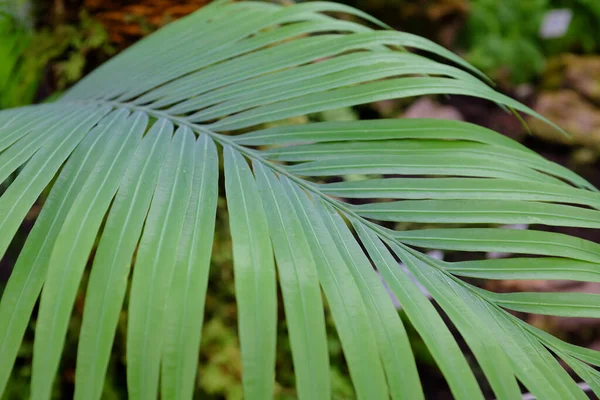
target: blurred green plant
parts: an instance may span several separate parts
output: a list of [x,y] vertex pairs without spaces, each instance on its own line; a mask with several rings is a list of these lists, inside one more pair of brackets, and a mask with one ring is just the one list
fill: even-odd
[[84,75],[87,56],[91,51],[97,50],[106,55],[112,54],[113,50],[109,45],[107,33],[102,25],[83,12],[77,25],[63,24],[34,31],[28,27],[32,23],[20,12],[6,8],[0,8],[0,88],[0,109],[26,105],[34,102],[36,94],[46,72],[51,72],[54,86],[52,90],[56,96],[71,84],[79,80]]
[[[597,51],[600,46],[600,2],[593,0],[508,0],[504,1],[488,0],[472,0],[470,16],[463,36],[464,44],[468,50],[467,59],[476,66],[494,78],[500,80],[507,80],[513,83],[521,83],[531,80],[542,72],[546,58],[567,51],[587,53]],[[541,38],[539,32],[544,19],[548,12],[555,9],[569,9],[573,15],[568,28],[564,35],[556,38]]]
[[[22,56],[24,51],[31,42],[31,35],[19,22],[13,15],[9,14],[6,10],[0,9],[0,48],[0,108],[7,108],[13,105],[20,105],[30,103],[35,91],[34,85],[28,84],[31,78],[30,74],[24,72],[24,66],[31,63],[30,60],[23,60]],[[14,76],[18,76],[17,80]]]

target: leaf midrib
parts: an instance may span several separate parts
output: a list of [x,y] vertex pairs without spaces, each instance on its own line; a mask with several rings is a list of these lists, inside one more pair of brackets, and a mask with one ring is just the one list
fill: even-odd
[[[184,118],[171,115],[167,113],[147,107],[112,101],[84,100],[80,100],[76,102],[91,103],[110,105],[114,107],[125,108],[134,111],[141,111],[158,119],[163,118],[167,119],[176,124],[187,127],[197,134],[205,133],[222,146],[229,146],[235,149],[248,158],[255,160],[272,170],[288,178],[306,190],[316,195],[335,209],[352,218],[358,222],[364,227],[372,231],[381,238],[397,244],[422,260],[423,255],[408,246],[394,236],[394,232],[364,218],[352,210],[340,201],[325,194],[314,184],[297,177],[291,173],[284,167],[269,161],[262,157],[257,151],[238,144],[226,135],[217,133],[200,124],[193,123]],[[498,307],[492,300],[482,296],[476,291],[465,285],[470,292],[479,297],[487,304],[492,307]],[[434,267],[444,274],[452,274],[435,264]]]
[[[191,282],[191,278],[194,257],[197,252],[197,248],[193,245],[196,243],[198,232],[194,228],[192,236],[190,239],[190,249],[187,255],[187,259],[186,280],[184,288],[184,307],[181,315],[185,316],[187,315],[189,288]],[[201,183],[200,192],[198,199],[196,214],[194,220],[194,226],[198,226],[198,222],[201,218],[201,213],[199,209],[202,205],[205,194],[205,182],[207,166],[206,158],[208,151],[208,143],[206,143],[203,150]],[[180,398],[180,394],[183,386],[184,386],[181,382],[183,379],[184,373],[180,372],[182,365],[183,354],[178,351],[177,359],[176,374],[178,383],[176,390],[176,398]],[[184,336],[185,331],[183,328],[180,332],[178,339],[178,348],[183,348]]]
[[65,103],[107,105],[115,107],[144,112],[157,119],[164,118],[179,126],[185,126],[189,128],[198,135],[202,133],[206,134],[222,146],[229,146],[234,148],[248,158],[255,160],[281,175],[285,176],[301,187],[310,192],[315,194],[339,211],[359,221],[365,226],[375,232],[378,236],[399,244],[404,247],[405,245],[382,227],[364,218],[339,201],[331,197],[320,191],[316,185],[308,181],[302,179],[291,173],[285,168],[266,159],[260,155],[257,151],[238,144],[227,135],[220,134],[212,131],[204,125],[190,122],[186,118],[174,116],[168,113],[148,107],[115,101],[94,99],[88,100],[83,99],[65,101]]
[[[156,274],[157,266],[162,254],[164,240],[166,233],[166,225],[163,224],[157,246],[156,257],[152,265],[152,271],[151,275],[152,287],[147,292],[145,305],[147,306],[145,311],[144,330],[142,342],[143,344],[142,349],[146,350],[148,341],[149,324],[151,309],[147,304],[151,304],[151,296],[155,288],[154,282]],[[174,189],[177,185],[181,171],[181,167],[183,160],[182,154],[183,154],[186,147],[182,146],[179,150],[179,158],[177,164],[177,172],[173,178],[174,184]],[[169,220],[172,214],[176,190],[173,190],[170,196],[165,217],[165,221]],[[148,385],[145,384],[147,374],[143,373],[141,377],[141,383],[140,387],[144,388]],[[146,363],[142,369],[146,370],[148,366]],[[145,391],[142,388],[141,393]]]

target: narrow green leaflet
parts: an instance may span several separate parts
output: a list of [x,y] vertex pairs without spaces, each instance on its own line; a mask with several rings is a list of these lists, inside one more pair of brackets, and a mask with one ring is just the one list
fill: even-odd
[[456,229],[430,229],[395,232],[395,236],[404,243],[421,247],[449,250],[455,250],[485,252],[501,252],[525,254],[534,254],[570,258],[578,260],[600,263],[600,245],[593,242],[563,234],[542,231],[486,228],[460,228]]
[[316,143],[277,147],[267,150],[263,153],[270,159],[284,161],[306,161],[332,159],[342,156],[363,155],[400,155],[416,153],[421,153],[437,155],[450,154],[480,154],[513,159],[544,165],[548,164],[535,153],[476,142],[462,140],[408,139],[400,139],[398,140],[384,140],[336,142]]
[[31,396],[37,399],[47,399],[51,398],[52,384],[58,367],[70,317],[82,275],[104,216],[119,185],[121,179],[146,128],[148,120],[146,114],[135,114],[127,120],[113,126],[109,137],[104,140],[108,142],[96,164],[94,171],[75,200],[58,235],[49,261],[47,278],[42,292],[34,342],[33,369],[32,373]]
[[153,125],[140,144],[122,178],[120,187],[114,200],[96,252],[88,283],[77,354],[75,399],[84,400],[100,399],[115,333],[126,290],[130,266],[155,189],[160,169],[172,135],[172,126],[160,121]]
[[268,171],[262,164],[255,162],[253,168],[268,221],[271,238],[275,252],[286,317],[288,325],[299,399],[326,399],[330,398],[329,367],[322,299],[319,286],[315,261],[312,256],[309,244],[304,236],[301,225],[291,203],[272,172]]
[[486,223],[509,224],[538,224],[558,226],[569,226],[587,228],[600,228],[600,211],[591,210],[563,205],[511,200],[481,200],[462,199],[460,200],[410,200],[391,202],[370,203],[353,207],[354,211],[364,217],[384,221],[432,223]]
[[357,395],[358,399],[376,399],[389,397],[385,378],[377,348],[374,334],[370,326],[364,301],[348,266],[337,249],[336,245],[315,208],[313,203],[299,187],[286,178],[282,178],[282,185],[294,208],[302,226],[316,264],[319,279],[334,319]]
[[58,234],[74,201],[93,170],[106,144],[105,138],[113,124],[118,123],[128,116],[126,112],[111,114],[105,118],[111,120],[104,127],[93,129],[77,147],[60,173],[29,235],[13,269],[0,303],[0,396],[4,389],[9,376],[28,322],[45,280],[49,261]]
[[411,154],[409,155],[370,155],[339,157],[335,159],[301,163],[288,167],[289,172],[302,176],[329,176],[359,174],[383,174],[426,175],[467,176],[473,177],[500,178],[523,181],[563,184],[560,180],[521,165],[499,159],[491,159],[485,156],[472,154],[463,156],[451,155],[438,156],[426,154]]
[[484,315],[486,327],[493,332],[493,338],[499,342],[509,359],[512,369],[520,381],[532,392],[540,398],[558,400],[566,398],[585,399],[582,393],[565,370],[561,368],[546,348],[512,322],[517,319],[495,306],[490,304],[472,291],[470,286],[462,282],[448,280],[456,292],[463,296],[474,311]]
[[195,386],[203,315],[214,232],[218,193],[218,157],[215,144],[207,135],[201,135],[195,145],[195,162],[192,185],[192,192],[186,216],[177,256],[174,275],[167,304],[164,345],[162,360],[161,389],[163,398],[192,398]]
[[432,259],[424,257],[420,259],[414,256],[396,244],[390,243],[391,247],[398,257],[402,260],[409,270],[428,291],[447,314],[459,331],[473,352],[498,399],[517,399],[520,395],[520,390],[506,354],[501,343],[496,340],[493,332],[489,327],[492,323],[487,313],[482,313],[472,306],[469,298],[471,295],[437,268]]
[[580,293],[568,293],[564,292],[558,293],[533,292],[507,293],[495,293],[481,290],[483,296],[498,305],[505,308],[517,311],[538,314],[553,315],[569,317],[600,318],[600,295],[596,294]]
[[506,258],[469,261],[450,263],[444,263],[444,267],[450,272],[455,275],[477,278],[488,279],[523,280],[569,280],[587,282],[600,282],[600,264],[563,258],[546,257],[548,258]]
[[[356,16],[385,29],[392,29],[391,27],[378,19],[356,8],[342,4],[322,1],[316,1],[308,3],[299,4],[296,11],[304,13],[309,12],[313,13],[318,12],[340,12]],[[430,46],[432,48],[436,48],[434,42],[429,42]],[[445,52],[448,53],[448,57],[457,58],[450,52]],[[419,37],[415,37],[423,43],[428,42]]]
[[512,180],[457,178],[389,178],[387,179],[372,179],[356,181],[346,181],[320,185],[319,189],[330,195],[345,198],[380,198],[403,199],[425,199],[512,200],[541,201],[585,205],[593,208],[600,209],[600,195],[595,192],[559,185],[534,182],[525,182]]
[[274,389],[274,380],[277,320],[277,297],[275,269],[267,219],[254,177],[247,163],[241,155],[230,147],[224,147],[225,165],[225,185],[228,204],[229,220],[233,246],[235,288],[238,311],[238,321],[242,360],[244,393],[247,399],[262,399],[271,397]]
[[588,383],[593,392],[596,396],[600,396],[600,372],[592,367],[568,355],[560,354],[560,357],[572,368],[575,373],[587,383]]
[[354,226],[368,253],[386,282],[397,297],[410,320],[419,334],[421,336],[445,377],[455,398],[460,399],[483,399],[483,396],[475,378],[463,354],[451,333],[442,319],[431,303],[410,278],[400,267],[384,245],[373,233],[369,231],[359,222],[355,222]]
[[[459,157],[470,159],[480,160],[484,158],[499,165],[506,165],[506,163],[517,163],[522,167],[527,167],[541,173],[583,186],[589,185],[580,179],[574,179],[571,174],[561,166],[539,158],[539,156],[521,151],[472,142],[468,142],[444,140],[419,140],[404,139],[392,141],[384,140],[380,141],[319,143],[315,144],[277,147],[266,152],[267,158],[284,161],[322,161],[356,157],[356,161],[361,159],[358,157],[375,156],[405,156],[426,156],[430,159],[437,157],[444,157],[451,156],[450,161]],[[564,182],[554,179],[552,183],[565,187]]]
[[522,320],[511,315],[512,322],[516,323],[537,337],[539,341],[557,353],[561,352],[562,353],[568,354],[578,359],[595,366],[600,367],[600,351],[571,344],[563,341],[540,329],[528,324]]
[[526,387],[540,398],[557,400],[568,399],[588,400],[586,396],[552,354],[534,337],[530,335],[518,324],[514,322],[516,318],[488,303],[484,303],[484,307],[494,318],[498,323],[495,327],[498,331],[497,335],[501,335],[500,331],[504,333],[503,345],[513,360],[513,367],[517,372],[517,376]]
[[[186,128],[179,128],[176,133],[168,149],[159,177],[138,249],[130,293],[127,339],[127,379],[129,395],[131,399],[150,399],[157,397],[163,338],[163,325],[165,321],[166,306],[176,261],[176,256],[190,198],[195,159],[193,132]],[[165,120],[156,123],[171,125]]]
[[315,201],[315,205],[336,246],[349,268],[364,300],[369,320],[377,341],[379,352],[386,374],[391,397],[395,399],[418,400],[424,397],[413,354],[406,331],[386,289],[363,251],[346,224],[338,214],[320,202]]
[[332,142],[404,139],[433,139],[466,140],[531,152],[521,144],[489,129],[469,123],[451,120],[415,119],[380,119],[366,121],[324,122],[275,127],[237,135],[232,139],[239,144],[256,146],[263,145]]

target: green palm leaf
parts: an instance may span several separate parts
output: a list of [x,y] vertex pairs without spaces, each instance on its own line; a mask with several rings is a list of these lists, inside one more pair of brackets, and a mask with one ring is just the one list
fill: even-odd
[[244,391],[248,397],[264,398],[273,393],[273,373],[275,362],[277,314],[277,299],[275,269],[267,219],[256,183],[244,157],[230,147],[226,147],[224,152],[227,196],[233,247],[236,293],[238,301],[238,309],[243,370]]
[[[37,199],[49,188],[43,208],[22,250],[0,302],[0,396],[5,389],[28,322],[40,297],[32,372],[32,398],[50,399],[75,298],[86,266],[91,265],[77,358],[75,398],[100,399],[120,312],[128,294],[127,388],[131,398],[191,398],[194,392],[219,188],[219,158],[223,160],[225,192],[232,240],[244,393],[249,400],[273,397],[279,284],[290,338],[298,397],[306,400],[331,397],[324,303],[334,320],[358,398],[424,399],[408,335],[377,271],[392,290],[458,399],[478,399],[488,385],[499,400],[519,397],[519,382],[541,399],[584,399],[585,394],[558,362],[559,357],[596,392],[600,391],[599,352],[568,344],[516,318],[506,310],[565,316],[599,318],[598,297],[590,294],[489,293],[466,282],[459,277],[495,279],[566,279],[595,282],[600,281],[600,245],[559,233],[488,227],[513,223],[599,228],[600,198],[595,188],[581,177],[488,129],[457,121],[408,119],[292,124],[293,117],[376,101],[430,94],[459,94],[482,98],[551,123],[527,107],[495,91],[478,71],[444,48],[417,36],[334,18],[326,13],[346,13],[387,29],[384,24],[353,8],[323,1],[285,7],[268,3],[217,1],[146,38],[96,70],[54,103],[0,111],[0,183],[14,176],[0,197],[0,256],[4,255],[21,222]],[[474,252],[495,251],[544,256],[448,263],[431,259],[416,248]],[[467,344],[483,374],[476,374],[439,311],[399,265],[399,260],[429,292]],[[436,229],[390,230],[372,221],[436,223]],[[327,178],[356,174],[366,178],[331,183]],[[444,62],[406,52],[406,48],[432,55]],[[367,199],[357,207],[350,199]],[[132,264],[131,289],[127,291]]]

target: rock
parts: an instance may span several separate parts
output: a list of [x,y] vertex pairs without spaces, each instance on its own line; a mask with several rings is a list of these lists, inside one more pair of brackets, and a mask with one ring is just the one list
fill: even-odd
[[567,137],[558,132],[554,128],[534,117],[527,117],[526,120],[533,132],[537,135],[550,141],[573,145],[581,145],[596,146],[600,145],[600,108],[597,108],[576,91],[568,89],[541,93],[535,103],[533,109],[567,131],[572,137]]
[[543,86],[547,89],[562,89],[567,88],[575,90],[590,100],[600,104],[600,56],[596,55],[592,56],[584,56],[569,54],[565,54],[549,60],[547,66],[543,79]]
[[590,99],[600,103],[600,56],[583,56],[567,55],[565,58],[566,72],[565,70],[566,83],[568,87],[571,87]]
[[460,112],[455,107],[441,105],[427,97],[424,97],[419,99],[408,108],[404,114],[404,118],[423,118],[444,119],[464,121],[464,118]]

